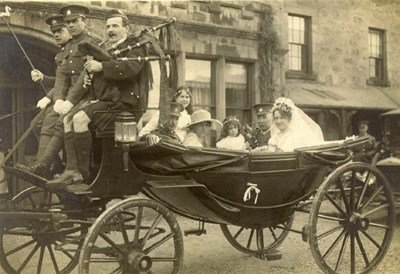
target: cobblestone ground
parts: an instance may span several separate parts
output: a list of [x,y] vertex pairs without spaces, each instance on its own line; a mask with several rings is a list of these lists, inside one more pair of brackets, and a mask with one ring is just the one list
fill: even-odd
[[[295,233],[290,233],[279,249],[282,254],[282,259],[274,261],[261,260],[242,253],[233,248],[224,237],[218,225],[206,225],[207,234],[200,236],[192,236],[184,237],[184,264],[181,273],[197,273],[201,274],[220,273],[232,274],[247,273],[305,273],[322,273],[316,264],[312,255],[308,243],[302,241],[301,236]],[[400,214],[397,214],[395,231],[392,243],[388,253],[375,273],[383,273],[392,274],[399,273],[400,265]],[[293,228],[300,229],[308,222],[308,214],[297,213],[295,217]],[[182,231],[197,228],[198,223],[178,216],[178,223],[180,224]],[[27,267],[26,273],[36,273],[34,266]],[[43,273],[51,273],[54,271],[50,264]],[[78,273],[77,268],[71,273]],[[396,210],[400,211],[399,206]]]

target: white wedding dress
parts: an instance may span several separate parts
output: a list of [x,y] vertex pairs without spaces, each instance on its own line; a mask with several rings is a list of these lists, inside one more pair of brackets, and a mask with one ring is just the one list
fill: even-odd
[[281,149],[282,151],[287,152],[293,151],[293,150],[298,148],[318,145],[324,142],[322,131],[319,125],[315,122],[306,114],[300,109],[294,105],[293,101],[285,97],[281,97],[276,100],[273,107],[272,112],[275,108],[279,108],[279,105],[282,104],[286,105],[292,109],[292,117],[289,123],[287,130],[284,132],[282,132],[278,129],[273,120],[271,122],[271,137],[269,141],[269,146],[275,146]]

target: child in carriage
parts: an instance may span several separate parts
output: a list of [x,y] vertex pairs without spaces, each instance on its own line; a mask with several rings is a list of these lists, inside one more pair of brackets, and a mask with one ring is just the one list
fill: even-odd
[[240,121],[235,117],[231,116],[226,118],[223,123],[223,127],[222,136],[221,140],[216,144],[217,148],[221,149],[238,150],[247,150],[249,146],[247,142],[247,144],[242,132],[242,127]]

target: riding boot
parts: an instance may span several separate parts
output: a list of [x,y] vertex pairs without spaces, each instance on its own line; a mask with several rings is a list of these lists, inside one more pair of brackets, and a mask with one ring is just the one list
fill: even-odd
[[36,159],[39,160],[41,158],[45,151],[47,146],[52,138],[52,136],[48,135],[40,135],[39,140],[37,154]]
[[48,143],[43,153],[40,158],[39,157],[37,163],[29,166],[22,165],[18,164],[17,167],[24,170],[35,174],[45,178],[48,179],[52,178],[51,172],[50,170],[50,166],[54,158],[57,157],[58,152],[62,149],[63,145],[63,138],[59,136],[53,136]]
[[62,189],[71,184],[76,183],[81,183],[83,180],[82,176],[79,171],[79,168],[77,158],[77,152],[75,147],[75,143],[74,132],[71,131],[64,134],[65,146],[66,153],[67,159],[67,164],[65,170],[65,172],[58,177],[54,179],[47,182],[46,186],[49,190],[53,190]]
[[66,170],[79,170],[79,166],[78,164],[76,148],[75,143],[74,132],[71,131],[64,134],[65,147],[66,155],[67,159]]
[[90,176],[91,151],[92,145],[92,139],[91,134],[88,130],[84,132],[75,132],[75,143],[77,154],[78,161],[79,165],[79,169],[84,179],[88,179]]

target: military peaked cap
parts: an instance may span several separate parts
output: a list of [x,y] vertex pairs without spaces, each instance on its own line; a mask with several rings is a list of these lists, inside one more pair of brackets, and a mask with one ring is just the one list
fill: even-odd
[[50,26],[50,30],[52,31],[56,31],[66,26],[63,15],[55,15],[47,18],[45,22]]
[[263,115],[267,114],[270,110],[272,106],[271,104],[257,104],[252,107],[254,108],[257,115]]
[[89,9],[87,7],[79,5],[67,5],[60,8],[60,13],[64,15],[64,20],[67,21],[71,21],[76,19],[80,17],[85,18],[86,14],[89,13]]
[[182,104],[175,102],[171,102],[170,105],[171,109],[170,107],[170,115],[180,117],[181,115],[180,113],[184,110],[184,106]]

